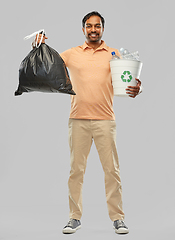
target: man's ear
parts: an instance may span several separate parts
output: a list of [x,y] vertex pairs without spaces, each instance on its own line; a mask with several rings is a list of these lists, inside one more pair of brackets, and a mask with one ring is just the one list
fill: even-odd
[[85,36],[85,29],[83,27],[82,30]]

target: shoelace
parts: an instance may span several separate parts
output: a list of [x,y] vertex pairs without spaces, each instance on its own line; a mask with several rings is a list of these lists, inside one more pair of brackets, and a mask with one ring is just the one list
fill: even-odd
[[118,220],[118,227],[125,227],[125,225],[123,221],[124,220]]
[[68,222],[67,226],[72,226],[73,225],[73,221],[77,221],[73,219],[70,219]]

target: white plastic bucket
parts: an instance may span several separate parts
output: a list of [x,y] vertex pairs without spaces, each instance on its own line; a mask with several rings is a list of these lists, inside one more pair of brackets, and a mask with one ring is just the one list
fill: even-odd
[[112,83],[114,91],[114,95],[119,96],[129,97],[129,95],[127,94],[125,89],[129,86],[136,86],[137,84],[137,80],[136,82],[135,78],[139,79],[143,63],[139,61],[134,60],[118,59],[113,59],[111,60],[110,61],[110,65],[112,77]]

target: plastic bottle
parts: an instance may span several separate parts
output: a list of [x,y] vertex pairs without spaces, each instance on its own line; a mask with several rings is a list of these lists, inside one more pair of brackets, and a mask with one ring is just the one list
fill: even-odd
[[135,52],[128,54],[124,55],[123,58],[125,59],[138,60],[139,60],[139,54],[137,50],[136,52]]
[[122,48],[121,47],[119,51],[121,55],[123,55],[130,54],[129,50]]
[[123,48],[122,47],[119,51],[122,57],[122,59],[126,59],[135,60],[139,61],[139,55],[138,51],[130,53],[129,50]]
[[120,59],[120,57],[116,55],[115,51],[111,52],[112,56],[112,59]]

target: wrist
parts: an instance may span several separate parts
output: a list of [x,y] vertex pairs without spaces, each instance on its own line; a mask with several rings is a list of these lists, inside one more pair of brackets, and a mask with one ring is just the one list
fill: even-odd
[[143,87],[144,86],[140,85],[139,94],[142,93],[143,89]]

